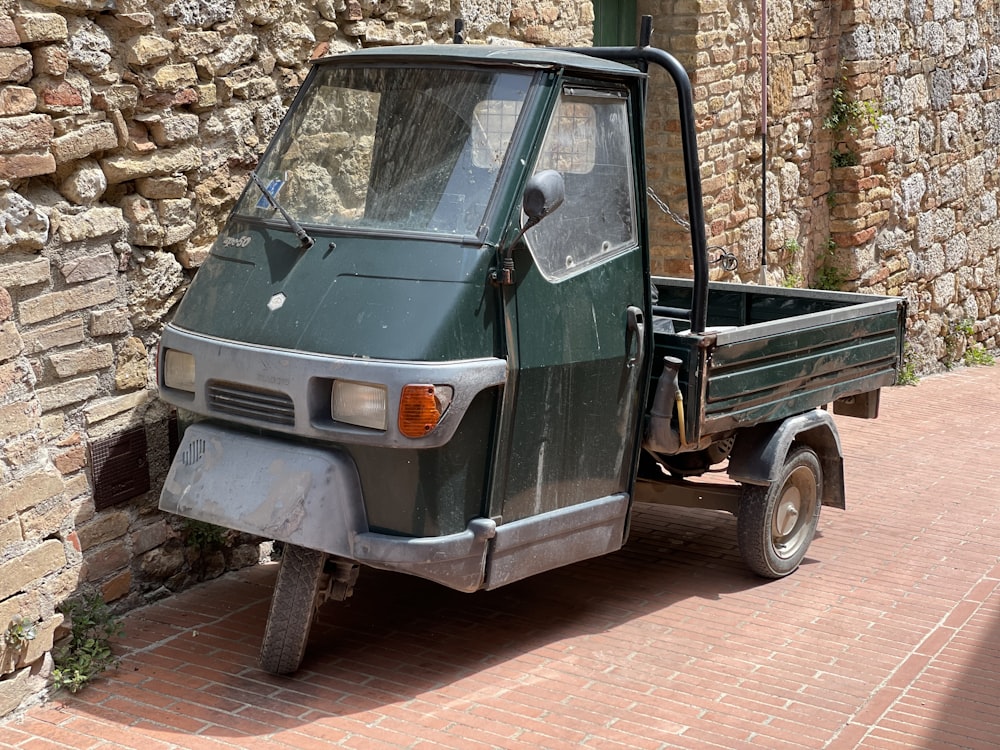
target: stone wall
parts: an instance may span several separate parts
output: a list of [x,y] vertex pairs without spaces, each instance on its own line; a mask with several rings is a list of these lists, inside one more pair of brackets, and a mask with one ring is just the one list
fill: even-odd
[[[641,0],[640,11],[661,20],[654,30],[654,43],[673,52],[691,73],[699,138],[705,214],[711,256],[726,250],[738,256],[738,270],[732,275],[715,268],[713,277],[758,282],[762,258],[762,184],[761,1]],[[809,248],[829,234],[829,212],[823,203],[830,190],[829,158],[834,136],[822,127],[836,76],[840,13],[825,2],[793,3],[769,1],[768,57],[767,208],[768,282],[777,284],[796,278],[801,286],[808,285]],[[666,78],[653,87],[648,148],[654,155],[649,184],[682,219],[688,217],[679,145],[675,132],[675,98]],[[650,206],[658,272],[685,275],[690,271],[688,234],[671,216]]]
[[372,45],[450,41],[455,17],[464,16],[469,41],[501,37],[533,43],[564,45],[589,43],[593,18],[590,2],[399,0],[117,0],[0,0],[0,475],[0,632],[18,616],[37,625],[37,635],[25,650],[0,646],[0,717],[43,686],[50,650],[62,620],[58,605],[83,589],[96,589],[117,606],[130,607],[234,567],[255,563],[268,551],[254,540],[165,517],[156,510],[158,490],[168,464],[171,420],[154,395],[152,370],[159,330],[200,263],[303,78],[309,57]]
[[[772,284],[902,294],[910,301],[909,356],[915,369],[926,371],[956,364],[968,346],[1000,347],[1000,224],[997,220],[997,173],[1000,111],[1000,11],[995,4],[960,0],[843,0],[839,2],[768,0],[767,281]],[[740,261],[734,275],[715,268],[713,276],[757,282],[761,274],[761,0],[640,0],[639,9],[658,20],[654,43],[672,50],[693,74],[709,243],[713,253],[730,248]],[[672,98],[658,93],[651,102],[650,183],[675,213],[686,216]],[[655,271],[684,275],[689,272],[688,237],[675,220],[651,205]]]
[[859,288],[907,295],[911,303],[910,345],[924,367],[955,363],[967,346],[977,343],[996,349],[1000,344],[1000,222],[998,216],[1000,117],[1000,6],[969,0],[870,0],[844,13],[844,34],[840,42],[844,89],[854,101],[875,103],[878,129],[866,126],[840,144],[841,151],[858,154],[858,165],[832,169],[834,191],[832,229],[836,247],[834,261]]

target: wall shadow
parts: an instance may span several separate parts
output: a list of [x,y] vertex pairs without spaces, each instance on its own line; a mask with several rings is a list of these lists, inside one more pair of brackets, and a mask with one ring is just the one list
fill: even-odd
[[[920,747],[929,750],[960,747],[970,750],[992,750],[1000,745],[1000,605],[1000,598],[995,591],[987,606],[979,610],[932,662],[925,673],[911,687],[909,692],[918,691],[913,697],[929,703],[929,695],[940,691],[942,685],[948,685],[947,696],[934,710],[934,720]],[[961,645],[974,638],[976,645],[966,651]]]

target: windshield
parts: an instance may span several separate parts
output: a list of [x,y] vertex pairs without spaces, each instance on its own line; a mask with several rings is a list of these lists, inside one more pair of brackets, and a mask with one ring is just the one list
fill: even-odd
[[[531,81],[531,74],[468,69],[371,67],[357,68],[332,65],[318,69],[310,87],[257,170],[269,193],[299,223],[325,226],[475,235],[479,229]],[[238,214],[263,219],[273,219],[276,210],[257,188],[246,191],[237,208]]]

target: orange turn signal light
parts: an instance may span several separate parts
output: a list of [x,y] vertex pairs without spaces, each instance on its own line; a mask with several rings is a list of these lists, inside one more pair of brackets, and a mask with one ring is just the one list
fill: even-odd
[[398,413],[398,426],[400,433],[409,438],[423,437],[435,428],[451,401],[451,387],[442,387],[426,384],[412,384],[402,387]]

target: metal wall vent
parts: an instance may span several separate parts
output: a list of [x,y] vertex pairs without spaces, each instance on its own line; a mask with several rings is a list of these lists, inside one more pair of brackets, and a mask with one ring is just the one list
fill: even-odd
[[90,446],[90,460],[94,483],[94,502],[97,510],[125,502],[150,490],[150,483],[145,427],[137,427],[114,436],[93,442]]

